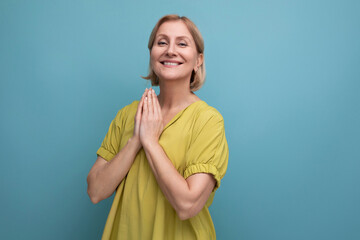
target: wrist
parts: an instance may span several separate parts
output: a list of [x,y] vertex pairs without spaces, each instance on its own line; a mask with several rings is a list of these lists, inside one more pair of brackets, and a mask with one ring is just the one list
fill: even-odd
[[156,148],[158,145],[159,147],[159,142],[155,140],[151,141],[147,141],[142,144],[142,145],[144,149],[144,150],[148,150]]
[[137,137],[136,139],[134,136],[130,138],[129,139],[127,144],[133,147],[133,149],[134,147],[137,153],[141,148],[142,146],[140,141]]

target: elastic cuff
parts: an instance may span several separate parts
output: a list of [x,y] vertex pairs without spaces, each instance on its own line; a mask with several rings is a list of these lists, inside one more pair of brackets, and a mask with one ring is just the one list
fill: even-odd
[[108,161],[111,161],[115,155],[103,147],[101,146],[96,153],[97,155],[102,157],[103,158]]
[[215,188],[214,186],[213,192],[217,190],[220,186],[221,179],[220,174],[218,170],[214,165],[208,164],[196,164],[188,166],[184,172],[184,177],[185,179],[194,174],[199,173],[209,173],[213,175],[216,181]]

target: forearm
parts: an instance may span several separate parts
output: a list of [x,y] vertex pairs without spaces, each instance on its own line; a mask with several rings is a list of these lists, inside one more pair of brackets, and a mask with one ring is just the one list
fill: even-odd
[[162,148],[159,144],[154,144],[150,147],[144,147],[145,152],[151,168],[160,187],[165,196],[178,214],[180,216],[191,208],[194,202],[191,190],[186,180],[179,173],[171,162]]
[[94,203],[96,203],[111,196],[117,187],[121,182],[124,178],[128,172],[135,158],[137,153],[141,148],[138,144],[130,139],[127,143],[114,157],[111,161],[107,162],[102,167],[97,169],[89,174],[88,179],[88,192],[91,199]]

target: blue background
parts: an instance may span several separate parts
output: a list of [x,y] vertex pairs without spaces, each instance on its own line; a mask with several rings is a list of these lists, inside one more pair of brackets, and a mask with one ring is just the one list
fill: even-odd
[[112,197],[93,206],[86,193],[86,177],[96,158],[96,152],[118,110],[140,97],[144,89],[151,85],[139,76],[147,74],[149,56],[147,42],[153,26],[162,15],[173,13],[188,16],[197,24],[205,40],[205,55],[207,71],[207,82],[197,95],[219,110],[224,117],[230,152],[228,170],[211,208],[218,239],[275,240],[303,239],[350,240],[360,239],[360,40],[360,1],[175,1],[39,1],[1,0],[0,5],[0,107],[1,112],[0,239],[100,239],[112,201]]

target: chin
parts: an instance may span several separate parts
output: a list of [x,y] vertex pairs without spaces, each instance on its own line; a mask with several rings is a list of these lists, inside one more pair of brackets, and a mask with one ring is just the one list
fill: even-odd
[[185,76],[159,76],[160,79],[164,81],[177,81],[185,78]]
[[186,75],[173,72],[175,73],[172,73],[166,72],[165,74],[163,71],[161,75],[161,73],[159,74],[155,72],[158,77],[163,80],[172,81],[184,79],[190,79],[191,75],[191,73],[188,75]]

